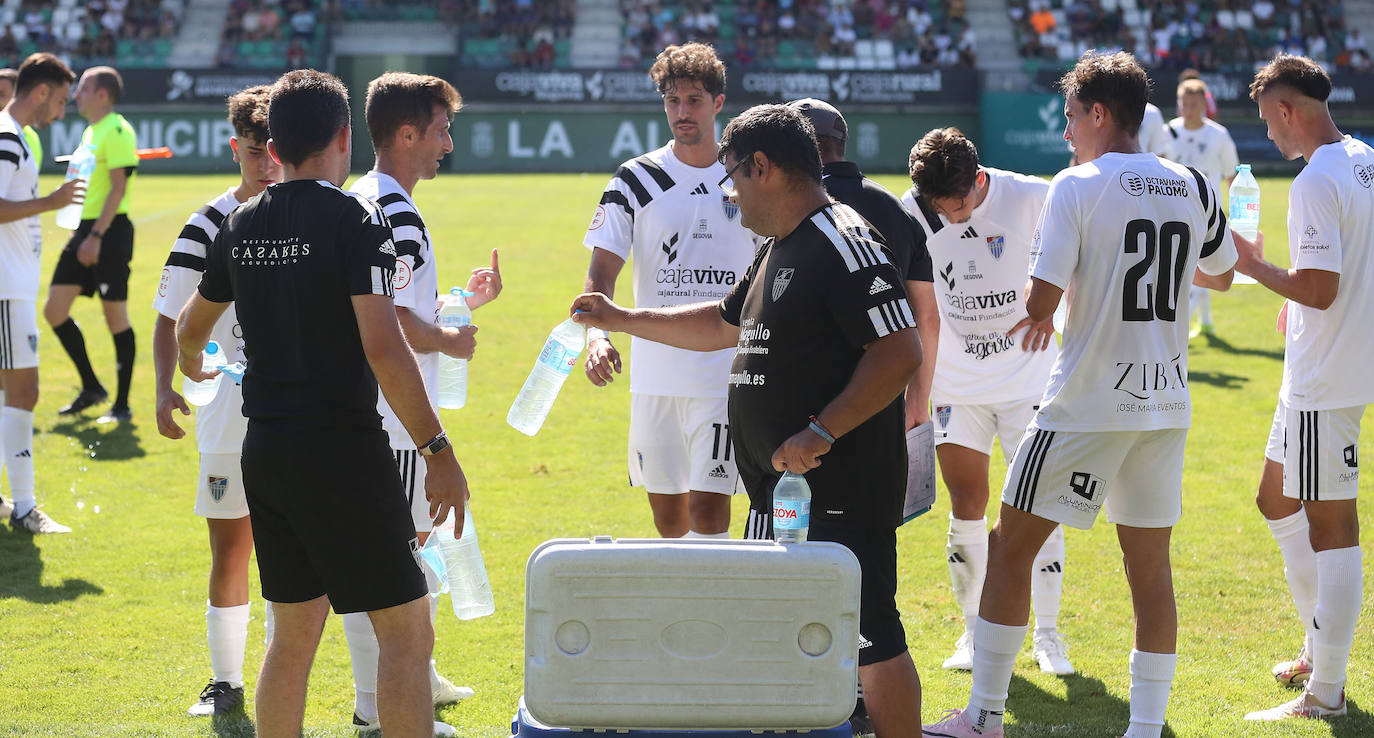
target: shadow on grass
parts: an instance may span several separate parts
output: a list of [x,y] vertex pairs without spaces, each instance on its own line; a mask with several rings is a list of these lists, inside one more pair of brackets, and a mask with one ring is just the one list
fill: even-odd
[[1365,738],[1374,733],[1374,716],[1362,710],[1354,700],[1347,697],[1347,716],[1329,719],[1333,738]]
[[1223,389],[1238,389],[1250,381],[1248,377],[1230,374],[1223,372],[1207,372],[1203,371],[1197,372],[1189,371],[1188,376],[1189,383],[1201,383],[1211,385]]
[[212,717],[211,725],[212,733],[220,738],[253,738],[256,734],[255,726],[251,718],[243,709],[240,708],[231,713]]
[[1244,347],[1238,347],[1214,334],[1206,337],[1207,346],[1230,354],[1241,356],[1252,356],[1280,361],[1284,359],[1284,351],[1267,350]]
[[58,586],[44,586],[41,582],[43,563],[32,534],[8,530],[0,532],[0,560],[5,563],[0,569],[0,600],[16,598],[39,604],[50,604],[73,600],[84,595],[99,595],[105,593],[102,588],[83,579],[66,579]]
[[[1128,702],[1111,694],[1101,680],[1076,674],[1060,677],[1066,687],[1067,695],[1063,697],[1047,692],[1036,684],[1015,674],[1010,685],[1007,711],[1015,717],[1016,724],[1008,729],[1008,734],[1014,736],[1054,736],[1121,735],[1129,726],[1130,714]],[[1167,724],[1162,732],[1163,738],[1176,738],[1175,734]]]
[[91,418],[82,417],[71,420],[60,421],[51,427],[50,432],[69,437],[78,442],[92,461],[117,461],[144,457],[147,453],[141,446],[137,431],[139,426],[135,421],[105,425],[99,425]]

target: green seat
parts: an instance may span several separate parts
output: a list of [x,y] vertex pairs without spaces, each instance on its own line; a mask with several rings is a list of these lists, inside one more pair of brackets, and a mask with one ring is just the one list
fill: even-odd
[[153,55],[160,60],[166,58],[171,54],[173,43],[170,39],[158,39],[153,42]]
[[735,28],[733,24],[722,23],[718,30],[718,36],[721,38],[733,38],[735,34]]

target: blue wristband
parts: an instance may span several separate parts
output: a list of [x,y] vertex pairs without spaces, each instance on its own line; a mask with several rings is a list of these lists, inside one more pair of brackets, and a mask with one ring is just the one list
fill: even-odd
[[836,439],[813,419],[809,424],[809,429],[828,443],[832,445],[834,444]]

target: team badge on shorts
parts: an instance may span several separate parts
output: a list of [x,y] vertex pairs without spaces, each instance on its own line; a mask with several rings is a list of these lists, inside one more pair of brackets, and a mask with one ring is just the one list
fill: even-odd
[[794,273],[794,268],[780,268],[777,272],[773,281],[771,295],[774,303],[780,298],[787,288]]
[[228,477],[212,476],[208,476],[207,485],[211,496],[214,502],[218,503],[223,499],[228,487]]
[[1005,239],[1003,235],[986,237],[987,245],[991,254],[995,259],[999,259],[1004,251]]
[[729,197],[722,194],[722,205],[723,211],[728,220],[732,221],[739,215],[739,208],[738,204],[732,201]]
[[941,429],[946,429],[952,414],[952,406],[948,405],[940,405],[936,407],[936,419]]

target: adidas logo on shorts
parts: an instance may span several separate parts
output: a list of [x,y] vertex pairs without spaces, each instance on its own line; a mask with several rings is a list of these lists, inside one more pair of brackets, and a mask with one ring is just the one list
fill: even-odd
[[720,464],[709,472],[708,471],[708,476],[714,478],[728,479],[730,476],[723,464]]

